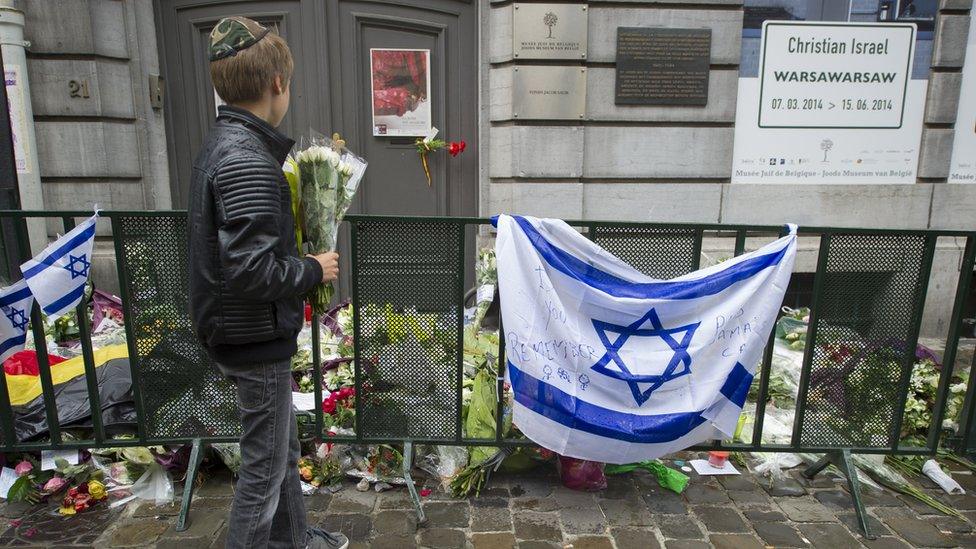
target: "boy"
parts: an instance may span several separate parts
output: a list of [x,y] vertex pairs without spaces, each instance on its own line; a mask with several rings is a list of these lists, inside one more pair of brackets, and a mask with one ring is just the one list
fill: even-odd
[[270,547],[343,549],[349,545],[345,536],[307,527],[297,466],[300,450],[291,393],[290,360],[297,350],[296,337],[304,323],[303,296],[317,284],[338,278],[337,253],[298,257],[288,188],[281,165],[295,142],[275,130],[287,112],[293,61],[285,40],[258,23],[240,16],[222,19],[210,34],[210,71],[216,91],[227,104],[223,106],[194,163],[189,200],[189,236],[190,310],[195,332],[222,373],[236,385],[243,428],[241,440],[242,463],[228,526],[227,547],[252,549]]

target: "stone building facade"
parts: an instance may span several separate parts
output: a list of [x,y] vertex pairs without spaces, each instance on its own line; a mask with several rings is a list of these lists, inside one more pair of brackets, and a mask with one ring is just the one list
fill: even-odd
[[[466,103],[460,108],[477,113],[477,148],[466,162],[476,162],[477,206],[467,216],[510,212],[573,219],[769,224],[792,223],[825,226],[976,229],[976,185],[947,184],[956,112],[960,99],[960,87],[973,0],[938,0],[917,182],[908,185],[730,184],[744,10],[741,0],[613,1],[568,2],[588,5],[588,44],[585,59],[542,63],[586,69],[586,113],[578,120],[519,120],[513,111],[513,72],[532,63],[514,57],[512,31],[516,3],[508,0],[453,1],[477,16],[476,64],[459,69],[477,88],[478,106]],[[25,11],[28,64],[45,208],[158,209],[180,207],[172,189],[189,175],[174,160],[174,140],[182,141],[184,129],[173,126],[173,97],[198,95],[200,88],[165,66],[163,51],[173,51],[169,14],[192,4],[205,5],[208,19],[236,12],[264,14],[280,9],[322,18],[320,22],[301,20],[302,44],[314,44],[310,35],[341,32],[345,4],[365,12],[385,2],[286,0],[260,2],[260,8],[245,1],[131,0],[29,0],[14,3]],[[613,102],[617,27],[709,28],[712,38],[708,100],[705,107],[618,106]],[[943,239],[938,248],[925,332],[934,335],[944,330],[961,256],[961,243]],[[333,106],[331,115],[321,115],[337,129],[353,136],[351,146],[368,139],[366,131],[357,133],[355,117],[341,118],[342,108]],[[84,81],[88,94],[80,98],[69,93],[70,81]],[[316,99],[305,92],[295,99],[304,113]],[[287,14],[281,17],[290,41],[298,25]],[[163,104],[153,101],[157,77],[162,77]],[[344,56],[330,60],[331,71],[347,69]],[[315,57],[307,45],[297,55],[299,64]],[[813,252],[808,250],[800,265],[812,265]],[[401,6],[423,6],[426,0],[414,0]]]

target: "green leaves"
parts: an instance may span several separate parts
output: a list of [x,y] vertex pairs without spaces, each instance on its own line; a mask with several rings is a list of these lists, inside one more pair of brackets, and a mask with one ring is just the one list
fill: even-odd
[[40,501],[40,493],[30,475],[25,475],[17,479],[10,488],[7,497],[8,501],[15,502],[26,502],[34,505]]

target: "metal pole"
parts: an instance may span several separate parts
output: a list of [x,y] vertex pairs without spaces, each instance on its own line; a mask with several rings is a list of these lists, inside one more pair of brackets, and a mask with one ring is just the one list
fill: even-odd
[[[0,117],[0,206],[4,209],[16,210],[21,208],[13,142],[6,85],[0,87],[0,113],[9,113],[4,117]],[[4,249],[0,260],[4,261],[2,272],[7,278],[7,282],[11,283],[20,278],[19,262],[20,256],[13,218],[5,217],[0,224],[0,245]],[[0,48],[0,67],[3,66],[2,48]]]
[[[0,165],[0,177],[6,180],[9,174],[14,174],[10,182],[3,181],[2,185],[10,188],[17,193],[20,208],[28,210],[43,210],[43,200],[35,136],[25,48],[24,31],[25,17],[19,0],[0,0],[0,51],[2,51],[5,87],[8,121],[5,130],[10,141],[9,145],[12,150],[8,150],[8,143],[0,142],[2,161],[11,163]],[[47,243],[47,227],[44,219],[36,218],[28,220],[28,229],[32,255],[40,251]]]

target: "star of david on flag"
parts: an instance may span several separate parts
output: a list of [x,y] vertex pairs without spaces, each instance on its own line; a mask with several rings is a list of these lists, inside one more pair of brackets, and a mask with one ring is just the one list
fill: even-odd
[[0,331],[0,362],[4,361],[11,356],[24,348],[31,309],[33,305],[33,296],[25,281],[21,280],[15,284],[0,291]]
[[83,296],[90,272],[92,251],[98,214],[96,213],[47,247],[37,256],[20,266],[26,282],[44,313],[51,318],[58,318],[79,304]]
[[788,284],[796,253],[796,226],[789,226],[788,234],[755,251],[668,281],[650,278],[595,244],[563,221],[504,215],[497,218],[496,254],[507,361],[505,374],[514,391],[514,422],[529,439],[564,456],[611,463],[630,463],[657,458],[699,443],[732,436]]
[[[606,353],[591,368],[601,374],[626,382],[630,389],[637,404],[642,406],[650,397],[651,393],[667,382],[690,373],[691,358],[688,352],[688,347],[700,323],[696,323],[670,329],[665,329],[653,308],[647,314],[628,326],[621,326],[593,319],[592,323],[601,342],[606,347]],[[633,337],[658,337],[674,352],[661,373],[640,373],[640,370],[632,371],[633,366],[640,368],[640,364],[628,366],[621,356],[622,347]],[[616,338],[611,343],[609,334],[617,334]],[[649,328],[641,327],[650,324]]]

